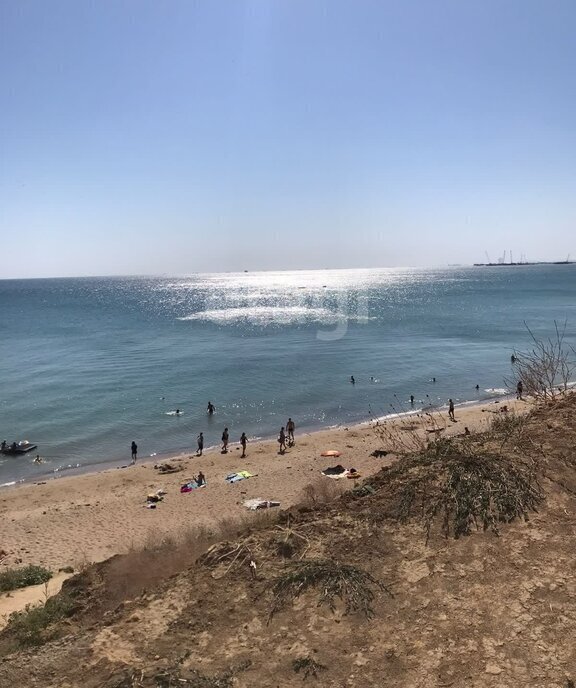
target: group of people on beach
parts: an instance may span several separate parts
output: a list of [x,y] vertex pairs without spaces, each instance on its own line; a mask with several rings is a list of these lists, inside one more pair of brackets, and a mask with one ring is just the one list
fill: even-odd
[[[287,446],[293,446],[295,442],[294,436],[295,424],[293,420],[289,418],[285,426],[281,427],[278,437],[279,449],[279,454],[284,454],[286,450]],[[228,427],[225,427],[221,439],[222,443],[221,448],[221,453],[228,453],[229,434]],[[246,448],[248,440],[245,432],[242,432],[239,442],[242,448],[241,458],[246,457]],[[200,432],[197,439],[198,445],[197,455],[201,457],[203,448],[203,433]]]
[[[288,446],[293,446],[295,442],[294,431],[295,433],[295,423],[290,416],[285,426],[281,427],[278,438],[279,448],[279,453],[284,454]],[[228,453],[229,437],[229,432],[228,427],[225,427],[221,437],[221,454]],[[199,432],[197,439],[197,447],[196,456],[202,456],[204,447],[204,437],[203,432]],[[242,448],[241,458],[245,458],[248,441],[246,433],[242,432],[239,442]],[[138,448],[136,442],[132,440],[131,447],[131,465],[136,464]],[[207,412],[210,417],[215,413],[215,407],[210,400],[207,406]]]

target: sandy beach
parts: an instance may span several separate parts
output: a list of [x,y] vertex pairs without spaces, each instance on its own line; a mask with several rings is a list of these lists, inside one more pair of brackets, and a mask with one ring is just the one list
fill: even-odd
[[[196,458],[193,453],[170,458],[171,465],[182,467],[180,472],[160,476],[153,461],[139,462],[134,466],[78,476],[70,476],[3,489],[0,493],[0,517],[2,521],[0,548],[6,553],[0,567],[31,563],[44,565],[54,571],[67,566],[77,569],[88,562],[99,561],[168,534],[177,535],[180,530],[199,524],[212,525],[221,520],[243,516],[249,513],[242,503],[245,499],[259,498],[277,500],[283,509],[301,500],[303,488],[316,480],[330,480],[320,475],[322,468],[339,463],[347,468],[354,467],[366,478],[395,459],[393,452],[384,457],[372,457],[373,450],[391,447],[378,433],[375,421],[347,428],[329,429],[296,436],[296,444],[280,456],[276,441],[265,441],[249,444],[246,458],[242,459],[239,445],[233,443],[227,455],[215,450]],[[463,433],[465,425],[473,432],[483,431],[504,403],[511,409],[523,410],[527,403],[507,400],[497,400],[471,406],[456,407],[456,424],[449,421],[446,414],[434,413],[434,420],[422,415],[379,421],[379,426],[391,431],[402,446],[402,436],[412,431],[405,429],[418,424],[420,436],[426,437],[425,427],[447,428],[440,433],[444,436]],[[204,488],[181,494],[179,487],[200,470],[206,475],[208,485]],[[255,476],[231,485],[224,480],[227,475],[239,470],[249,471]],[[161,489],[167,493],[155,509],[146,508],[147,495]],[[321,457],[324,450],[339,450],[342,456],[335,459]],[[345,489],[353,487],[353,480],[343,480]]]

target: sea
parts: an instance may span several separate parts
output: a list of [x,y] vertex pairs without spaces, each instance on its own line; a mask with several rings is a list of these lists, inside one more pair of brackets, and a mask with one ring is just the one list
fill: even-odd
[[[554,336],[555,322],[566,327],[566,343],[576,346],[576,264],[423,269],[380,269],[200,274],[182,277],[124,277],[0,280],[0,439],[37,443],[37,449],[20,457],[0,456],[0,485],[42,480],[76,472],[122,466],[129,462],[131,441],[137,441],[139,460],[195,451],[197,433],[204,432],[205,447],[217,445],[226,426],[233,442],[245,431],[250,439],[274,437],[290,416],[296,422],[296,434],[426,408],[442,408],[450,397],[460,404],[496,398],[506,393],[513,377],[510,360],[513,351],[531,349],[530,331],[538,337]],[[205,411],[210,400],[217,410],[211,417]],[[38,453],[43,463],[33,463]]]

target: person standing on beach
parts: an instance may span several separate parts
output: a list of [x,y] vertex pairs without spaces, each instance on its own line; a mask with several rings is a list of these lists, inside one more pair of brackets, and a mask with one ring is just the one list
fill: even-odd
[[244,458],[246,455],[246,446],[248,441],[245,432],[243,432],[240,439],[240,443],[242,447],[242,453],[241,458]]
[[223,432],[222,437],[222,453],[227,453],[228,449],[227,450],[229,439],[229,435],[228,428],[226,427]]
[[523,400],[523,385],[522,380],[518,381],[516,389],[517,399],[522,400]]
[[284,454],[286,450],[286,438],[285,431],[284,427],[281,427],[278,439],[279,447],[279,452],[280,454]]
[[454,403],[452,399],[449,399],[449,417],[453,422],[457,422],[455,421],[454,410]]
[[131,447],[131,455],[132,459],[131,463],[135,465],[137,458],[137,445],[134,440],[133,442],[132,440]]
[[287,422],[286,427],[288,442],[290,446],[293,446],[295,442],[294,437],[295,423],[290,417]]
[[214,411],[215,411],[215,407],[210,400],[209,402],[208,400],[207,411],[210,416],[213,415]]
[[204,441],[203,434],[201,431],[197,437],[197,456],[202,456],[203,450],[203,445]]

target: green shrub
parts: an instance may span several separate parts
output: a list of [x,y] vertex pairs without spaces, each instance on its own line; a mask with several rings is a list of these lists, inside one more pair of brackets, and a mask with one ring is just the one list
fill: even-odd
[[49,630],[49,626],[70,615],[74,606],[70,599],[60,594],[54,597],[47,599],[45,603],[36,606],[28,605],[21,611],[14,612],[10,615],[6,631],[10,633],[20,647],[41,645],[51,639],[55,634]]
[[21,568],[8,569],[0,573],[0,592],[6,592],[21,588],[46,582],[52,577],[52,573],[47,569],[41,566],[33,565],[29,565]]

